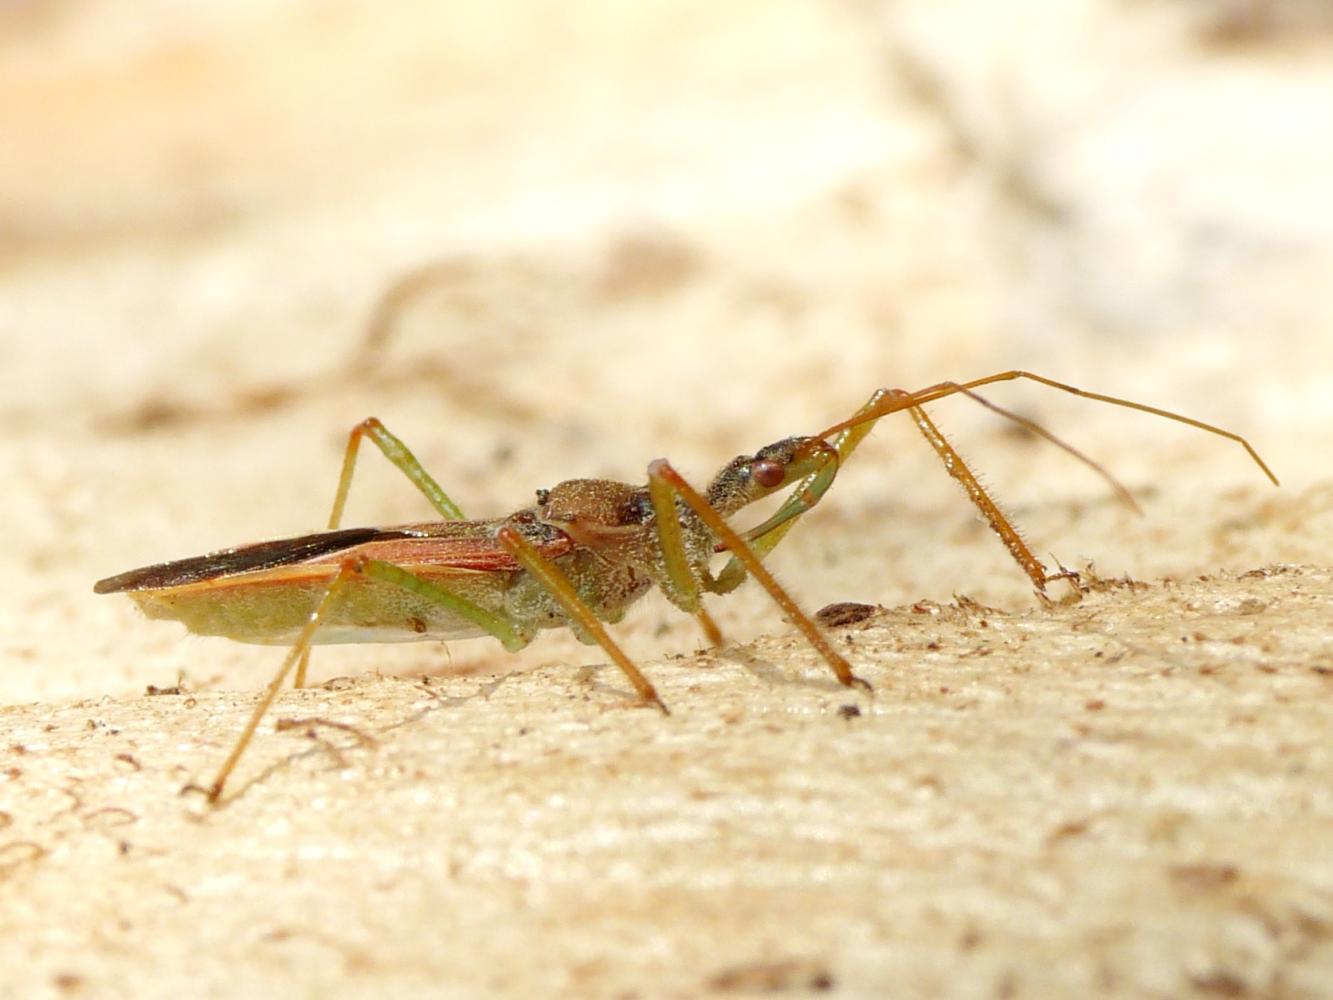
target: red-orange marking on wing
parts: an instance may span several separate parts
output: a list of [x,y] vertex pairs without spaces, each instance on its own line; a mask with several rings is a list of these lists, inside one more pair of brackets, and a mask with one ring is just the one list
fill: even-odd
[[[274,586],[330,578],[347,559],[366,558],[390,563],[429,578],[468,573],[515,571],[521,566],[489,533],[489,525],[481,522],[445,522],[440,525],[408,526],[376,532],[358,542],[352,531],[328,533],[339,541],[350,536],[354,544],[325,546],[321,535],[261,543],[134,571],[98,584],[101,590],[135,589],[181,592],[204,590]],[[536,545],[545,558],[554,559],[573,551],[575,543],[563,534]],[[260,558],[271,563],[248,569]],[[300,558],[304,550],[318,553],[310,558]]]

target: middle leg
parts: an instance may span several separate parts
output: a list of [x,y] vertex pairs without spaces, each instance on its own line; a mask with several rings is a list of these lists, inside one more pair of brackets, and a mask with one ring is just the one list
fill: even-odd
[[599,618],[582,598],[568,576],[553,562],[545,557],[514,528],[507,526],[500,529],[496,537],[500,543],[559,603],[571,619],[608,654],[626,676],[645,703],[653,704],[665,714],[671,714],[651,683],[612,638]]
[[648,470],[650,483],[659,482],[686,503],[732,554],[764,588],[830,667],[842,685],[859,687],[872,692],[871,685],[855,674],[847,660],[837,652],[815,623],[764,566],[760,556],[742,536],[665,460],[660,459],[651,463]]

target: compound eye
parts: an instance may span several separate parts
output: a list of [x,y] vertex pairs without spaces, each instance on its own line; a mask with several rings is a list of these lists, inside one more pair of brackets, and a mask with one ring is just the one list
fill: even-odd
[[774,488],[781,485],[785,477],[785,468],[783,464],[772,460],[761,460],[754,463],[752,470],[752,476],[755,482],[765,488]]

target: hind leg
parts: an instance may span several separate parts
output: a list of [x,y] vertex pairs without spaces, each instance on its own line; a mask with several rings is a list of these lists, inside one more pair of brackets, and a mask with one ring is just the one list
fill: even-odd
[[[370,417],[354,427],[349,435],[338,485],[328,522],[330,531],[340,526],[355,469],[361,438],[368,437],[374,442],[384,456],[412,482],[446,520],[461,520],[465,515],[429,474],[414,455],[399,438],[386,429],[376,417]],[[309,647],[301,655],[295,671],[293,686],[299,688],[305,685],[310,653]]]

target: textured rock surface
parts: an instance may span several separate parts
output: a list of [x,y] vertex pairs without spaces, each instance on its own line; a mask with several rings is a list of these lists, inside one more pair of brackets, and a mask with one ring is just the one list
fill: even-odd
[[[861,4],[398,5],[392,18],[358,7],[258,1],[161,9],[126,21],[113,7],[28,3],[0,10],[0,467],[5,468],[0,759],[0,994],[684,996],[785,991],[856,996],[1319,995],[1333,976],[1333,764],[1328,747],[1333,659],[1333,350],[1329,28],[1318,4],[1024,3]],[[853,601],[886,607],[833,633],[877,691],[873,701],[837,688],[760,592],[748,587],[712,607],[735,647],[699,655],[695,626],[649,598],[616,630],[674,709],[669,719],[626,706],[625,684],[599,651],[554,634],[513,658],[490,642],[320,650],[313,671],[330,685],[282,695],[223,808],[207,815],[178,789],[211,775],[277,661],[277,651],[188,638],[90,590],[93,580],[132,566],[322,524],[348,427],[372,412],[401,434],[469,514],[502,513],[568,476],[637,479],[662,454],[699,481],[736,453],[837,420],[879,385],[915,386],[1017,366],[1183,411],[1247,434],[1284,480],[1274,491],[1233,444],[1151,418],[1016,385],[993,394],[1107,464],[1137,495],[1145,516],[1129,513],[1087,469],[961,400],[935,413],[1042,553],[1096,573],[1083,601],[1045,609],[908,425],[883,425],[771,564],[808,609]],[[383,524],[425,516],[424,503],[375,455],[364,460],[348,519]]]

